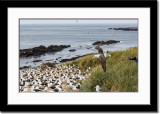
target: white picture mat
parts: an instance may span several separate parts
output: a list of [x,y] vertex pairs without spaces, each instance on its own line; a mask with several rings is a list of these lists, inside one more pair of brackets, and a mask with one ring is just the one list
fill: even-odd
[[[52,104],[94,104],[150,104],[150,9],[148,8],[8,8],[8,105],[12,104]],[[19,70],[19,59],[18,55],[19,51],[19,18],[118,18],[116,19],[123,18],[136,18],[139,20],[138,31],[138,92],[118,92],[94,93],[88,93],[90,92],[84,93],[19,93],[18,88],[19,78],[18,74]]]

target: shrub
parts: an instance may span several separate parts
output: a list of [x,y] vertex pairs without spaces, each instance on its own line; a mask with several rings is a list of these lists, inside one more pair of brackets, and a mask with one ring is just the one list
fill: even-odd
[[47,69],[48,67],[55,68],[56,67],[55,63],[49,62],[45,62],[47,63],[42,63],[40,66],[40,70],[42,70],[42,71]]

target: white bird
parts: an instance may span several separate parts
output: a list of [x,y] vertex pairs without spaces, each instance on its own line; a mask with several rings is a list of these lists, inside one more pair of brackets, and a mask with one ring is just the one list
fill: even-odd
[[31,88],[25,87],[23,91],[24,92],[29,92],[31,90],[29,89]]
[[33,90],[37,92],[41,91],[39,88],[39,86],[38,86]]
[[[105,57],[110,56],[112,56],[108,53],[110,52],[108,51],[105,53],[104,54]],[[95,58],[99,58],[101,56],[98,54],[96,55],[94,55],[92,59]]]
[[56,92],[53,90],[49,90],[49,92]]
[[42,83],[41,81],[38,82],[40,86]]
[[58,80],[58,83],[56,84],[61,85],[62,81],[61,83],[61,80]]
[[49,87],[55,86],[51,83],[48,83],[48,87],[51,88]]
[[95,89],[96,87],[96,92],[100,92],[100,88],[101,89],[99,85],[96,85]]
[[39,89],[39,86],[38,86],[34,89]]
[[51,77],[50,79],[49,77],[49,81],[52,81]]
[[89,71],[87,68],[86,72],[90,72]]
[[94,55],[92,59],[95,58],[99,58],[101,56],[98,54],[96,55]]
[[72,90],[78,90],[76,86],[72,86]]
[[35,89],[33,85],[31,88],[31,92],[35,92],[34,89]]
[[77,89],[80,89],[81,85],[80,83],[77,83],[76,86]]
[[48,87],[45,87],[44,89],[45,91],[48,90]]
[[56,88],[59,90],[59,93],[62,89],[59,87]]
[[38,85],[38,82],[34,80],[34,85]]
[[69,83],[69,86],[72,86],[73,84],[74,83]]
[[108,56],[112,56],[108,53],[104,53],[104,56],[107,57]]
[[85,77],[82,77],[83,80],[85,80]]
[[82,78],[79,74],[78,76],[79,80],[82,80]]
[[25,82],[25,86],[24,84],[25,87],[30,86],[30,83],[29,82]]
[[70,81],[68,77],[67,79],[67,83],[70,83]]

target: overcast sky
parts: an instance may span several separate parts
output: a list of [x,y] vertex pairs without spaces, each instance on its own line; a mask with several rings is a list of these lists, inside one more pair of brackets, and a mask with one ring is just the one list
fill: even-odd
[[123,19],[119,20],[115,19],[117,20],[114,19],[110,20],[82,20],[78,19],[72,20],[50,20],[52,19],[46,20],[35,20],[37,19],[31,20],[27,20],[21,19],[20,22],[20,24],[78,24],[76,23],[81,24],[94,24],[92,23],[97,24],[107,24],[111,23],[111,24],[115,23],[119,23],[120,25],[120,23],[124,24],[127,23],[125,24],[130,24],[134,23],[132,24],[137,24],[138,21],[136,19],[132,20],[131,19],[125,20],[121,20]]

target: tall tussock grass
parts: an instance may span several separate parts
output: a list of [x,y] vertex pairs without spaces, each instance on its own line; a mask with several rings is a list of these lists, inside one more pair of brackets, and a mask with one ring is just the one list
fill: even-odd
[[73,64],[78,68],[84,72],[85,71],[90,67],[92,68],[96,67],[96,66],[101,64],[101,60],[97,58],[95,58],[93,59],[94,54],[90,54],[89,56],[80,58],[74,61],[68,63],[65,65],[72,65]]
[[82,84],[80,91],[83,92],[94,92],[96,91],[95,87],[97,86],[95,85],[99,85],[101,89],[100,91],[103,92],[138,92],[138,63],[132,60],[129,60],[129,58],[133,57],[137,57],[138,59],[138,49],[137,47],[133,47],[126,50],[110,52],[111,56],[112,57],[106,57],[106,65],[107,69],[106,72],[103,72],[100,61],[100,59],[96,58],[93,59],[93,55],[92,55],[78,59],[68,64],[75,64],[77,68],[78,67],[83,71],[84,71],[89,67],[91,67],[91,76],[88,77]]

